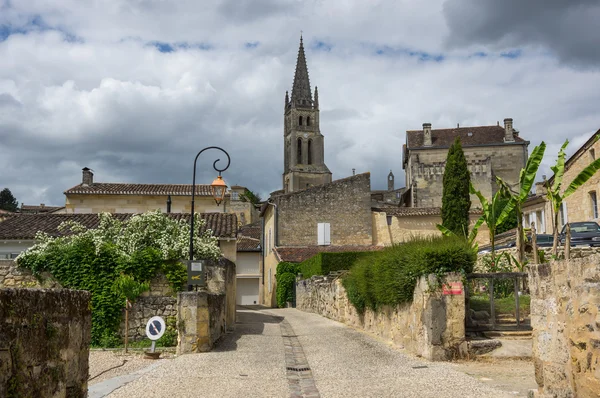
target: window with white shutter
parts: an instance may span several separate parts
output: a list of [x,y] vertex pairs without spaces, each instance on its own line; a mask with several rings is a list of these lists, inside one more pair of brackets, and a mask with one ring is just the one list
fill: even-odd
[[330,223],[318,223],[318,245],[329,245],[331,244],[330,235]]

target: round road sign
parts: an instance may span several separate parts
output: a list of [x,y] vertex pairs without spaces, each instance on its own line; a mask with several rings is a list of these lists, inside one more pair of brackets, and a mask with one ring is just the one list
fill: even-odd
[[158,316],[153,316],[148,322],[146,326],[146,334],[150,340],[158,340],[164,334],[166,326],[165,327],[165,322],[162,317]]

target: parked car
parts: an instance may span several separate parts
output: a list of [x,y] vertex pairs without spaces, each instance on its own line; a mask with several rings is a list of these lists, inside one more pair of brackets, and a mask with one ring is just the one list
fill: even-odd
[[[579,246],[583,245],[596,246],[600,246],[600,226],[597,222],[589,221],[587,222],[575,222],[569,223],[571,231],[571,246]],[[562,230],[559,237],[561,244],[565,245],[566,235],[566,224]]]
[[537,234],[536,237],[536,242],[538,247],[551,247],[553,244],[553,235],[549,234]]

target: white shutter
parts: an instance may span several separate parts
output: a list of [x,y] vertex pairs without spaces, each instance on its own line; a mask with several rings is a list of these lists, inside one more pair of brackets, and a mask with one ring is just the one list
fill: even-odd
[[330,223],[324,223],[324,243],[325,245],[329,245],[331,244],[330,235]]
[[325,224],[323,223],[318,223],[318,245],[324,245],[325,243]]

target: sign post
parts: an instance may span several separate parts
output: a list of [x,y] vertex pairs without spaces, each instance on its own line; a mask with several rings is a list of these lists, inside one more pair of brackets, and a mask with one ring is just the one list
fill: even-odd
[[154,353],[155,351],[156,340],[163,336],[166,328],[165,322],[163,318],[159,316],[155,316],[150,318],[146,326],[146,335],[152,342],[150,353]]

